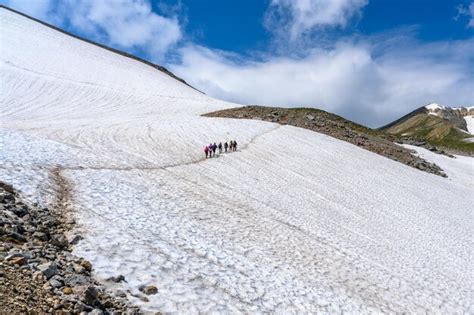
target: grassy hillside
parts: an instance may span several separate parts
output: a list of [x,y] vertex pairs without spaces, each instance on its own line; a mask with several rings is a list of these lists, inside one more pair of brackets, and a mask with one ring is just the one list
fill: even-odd
[[414,115],[398,121],[398,122],[382,128],[381,130],[394,135],[404,138],[411,138],[428,142],[430,144],[446,150],[458,153],[474,154],[474,142],[468,142],[469,139],[473,139],[473,136],[455,127],[449,120],[433,115],[421,112]]

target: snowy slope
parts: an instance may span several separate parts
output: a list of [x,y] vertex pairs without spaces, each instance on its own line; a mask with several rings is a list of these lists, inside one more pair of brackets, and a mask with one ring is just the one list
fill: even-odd
[[[472,247],[474,174],[473,159],[462,157],[452,159],[420,151],[428,160],[434,160],[448,172],[448,179],[422,172],[327,136],[302,129],[263,122],[199,117],[200,113],[236,105],[209,98],[149,66],[67,36],[0,8],[1,59],[0,130],[0,179],[18,186],[28,198],[46,205],[52,201],[57,188],[53,170],[58,171],[72,190],[70,206],[84,240],[76,246],[75,253],[92,261],[96,277],[103,280],[122,273],[128,282],[119,284],[106,283],[112,289],[129,290],[128,297],[147,311],[191,313],[205,312],[243,313],[388,312],[439,313],[472,312]],[[240,151],[203,161],[202,146],[210,141],[229,140],[233,138],[239,142]],[[156,284],[159,292],[146,303],[135,297],[139,285]]]
[[467,129],[469,133],[474,134],[474,116],[465,116],[464,119],[466,122]]

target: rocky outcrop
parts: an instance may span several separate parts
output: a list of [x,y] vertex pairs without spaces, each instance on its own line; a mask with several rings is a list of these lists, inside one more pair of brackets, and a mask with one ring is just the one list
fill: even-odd
[[435,164],[429,162],[415,155],[413,151],[403,147],[394,143],[399,138],[363,126],[347,120],[339,116],[315,109],[305,108],[294,108],[290,109],[258,106],[246,106],[206,114],[203,116],[214,117],[220,117],[246,119],[255,119],[277,123],[283,125],[290,125],[322,133],[353,144],[370,151],[399,162],[423,171],[445,177],[447,177],[441,168]]
[[90,262],[71,254],[71,244],[66,237],[65,231],[70,230],[74,222],[70,220],[66,222],[50,209],[24,203],[12,186],[0,182],[0,301],[0,314],[11,314],[38,313],[78,314],[84,312],[94,314],[125,313],[130,314],[138,313],[138,309],[129,306],[124,299],[113,295],[91,277],[92,266]]
[[466,122],[464,117],[470,115],[474,115],[474,107],[465,107],[453,108],[440,105],[436,104],[431,104],[423,107],[429,115],[430,114],[435,115],[450,122],[453,126],[462,130],[468,131]]

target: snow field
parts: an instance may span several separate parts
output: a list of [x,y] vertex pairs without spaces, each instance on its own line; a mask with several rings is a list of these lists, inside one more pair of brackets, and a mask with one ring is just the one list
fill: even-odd
[[[105,233],[93,236],[94,242],[82,242],[77,252],[93,260],[98,275],[104,279],[112,275],[107,261],[111,256],[124,266],[119,272],[138,281],[134,284],[156,283],[164,289],[151,299],[157,308],[141,302],[146,310],[179,311],[223,311],[222,306],[215,301],[225,301],[226,310],[276,312],[287,311],[300,312],[345,310],[354,312],[389,311],[399,312],[406,311],[419,312],[440,310],[454,312],[468,308],[470,279],[464,271],[469,270],[469,254],[464,250],[473,246],[468,232],[473,223],[463,219],[470,216],[468,199],[457,200],[458,191],[472,192],[472,187],[452,186],[436,176],[424,174],[427,178],[419,182],[419,172],[381,157],[366,159],[374,154],[320,135],[311,137],[306,131],[282,127],[259,138],[244,151],[206,162],[149,172],[139,171],[116,173],[90,171],[84,176],[76,172],[67,173],[76,185],[89,177],[85,185],[80,185],[79,216],[84,225]],[[83,209],[91,209],[120,222],[122,228],[112,229]],[[162,252],[175,258],[171,264],[153,263],[145,264],[151,253]],[[131,252],[120,253],[122,245],[130,242],[135,263],[127,260]],[[291,145],[295,139],[308,144],[314,151]],[[332,156],[352,154],[354,162]],[[378,181],[376,175],[383,171],[392,175]],[[116,241],[95,251],[95,243],[109,244],[107,239]],[[136,196],[123,203],[124,190],[127,196]],[[176,283],[182,283],[177,294],[173,290]],[[217,290],[209,291],[208,284],[217,285]],[[360,167],[367,169],[366,174],[358,175]],[[207,301],[204,308],[199,308],[198,301]],[[280,146],[295,154],[296,158],[285,152]],[[277,138],[282,145],[272,145]],[[458,217],[451,213],[458,208]],[[436,196],[431,203],[429,194]]]

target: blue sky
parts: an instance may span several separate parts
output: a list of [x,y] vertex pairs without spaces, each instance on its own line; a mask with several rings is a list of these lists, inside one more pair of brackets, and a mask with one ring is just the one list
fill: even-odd
[[433,102],[455,106],[474,105],[474,1],[383,0],[243,0],[235,1],[201,0],[163,1],[137,0],[0,0],[1,3],[87,38],[124,50],[163,65],[209,95],[238,103],[280,106],[310,106],[324,109],[370,126],[379,126],[396,118],[417,107]]

